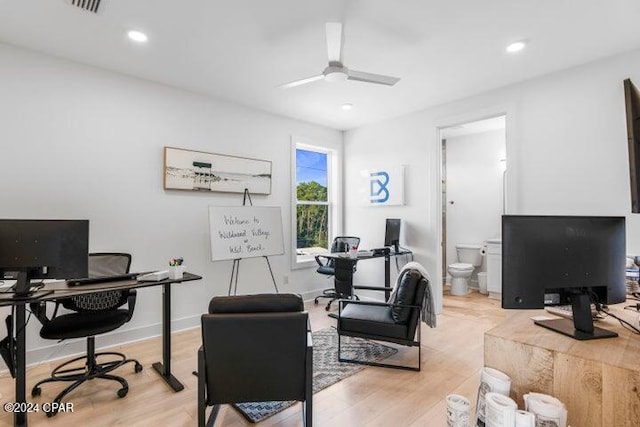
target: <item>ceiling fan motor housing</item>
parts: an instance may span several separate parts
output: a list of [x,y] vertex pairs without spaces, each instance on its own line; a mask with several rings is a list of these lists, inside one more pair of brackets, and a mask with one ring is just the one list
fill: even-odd
[[328,65],[323,72],[326,81],[331,82],[337,82],[344,81],[348,79],[348,69],[341,63],[332,61]]

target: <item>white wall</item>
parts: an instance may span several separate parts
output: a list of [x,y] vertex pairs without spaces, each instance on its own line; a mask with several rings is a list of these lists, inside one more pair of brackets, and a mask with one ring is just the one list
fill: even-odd
[[[254,205],[282,206],[285,242],[290,242],[290,154],[291,134],[302,136],[316,144],[342,151],[342,132],[276,116],[199,95],[6,46],[0,44],[0,130],[2,151],[0,218],[81,218],[90,220],[90,251],[125,251],[133,254],[132,271],[162,269],[172,257],[183,256],[189,271],[202,275],[204,280],[173,286],[173,306],[174,330],[197,325],[212,296],[227,294],[232,261],[211,263],[208,230],[208,205],[241,205],[242,194],[163,191],[163,146],[170,146],[271,160],[273,164],[272,194],[268,196],[253,195]],[[133,320],[114,336],[98,339],[98,345],[160,334],[161,289],[140,290]],[[271,263],[281,291],[303,293],[325,288],[326,280],[310,269],[290,271],[290,248],[286,246],[286,255],[271,257]],[[265,262],[261,258],[243,260],[240,265],[239,293],[272,292],[273,288]],[[55,343],[38,338],[39,323],[32,319],[27,333],[31,361],[83,350],[84,344],[79,342],[62,351],[52,350]],[[284,275],[289,275],[289,285],[282,284]]]
[[[627,77],[640,81],[640,50],[529,81],[474,97],[350,131],[345,134],[345,160],[350,166],[345,171],[345,232],[379,239],[385,217],[398,216],[405,220],[404,244],[413,249],[417,260],[432,272],[438,294],[441,281],[440,245],[439,144],[437,128],[506,113],[508,173],[507,203],[508,213],[547,214],[627,215],[627,244],[629,253],[640,253],[640,216],[630,214],[630,201],[626,131],[622,80]],[[362,208],[355,202],[357,195],[358,171],[383,161],[407,165],[406,207],[381,209]],[[364,277],[374,277],[373,267],[361,263],[358,274]]]
[[[457,261],[456,244],[482,244],[486,239],[494,237],[500,234],[503,203],[503,176],[505,153],[505,129],[446,138],[446,212],[447,216],[446,231],[446,266]],[[477,286],[477,272],[487,270],[483,265],[475,270],[471,281],[473,286]]]

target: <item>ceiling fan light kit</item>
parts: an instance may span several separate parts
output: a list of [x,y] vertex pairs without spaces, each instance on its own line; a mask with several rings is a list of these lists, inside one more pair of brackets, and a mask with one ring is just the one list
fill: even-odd
[[323,71],[325,81],[330,82],[335,82],[344,81],[348,79],[348,69],[338,62],[330,62],[328,67]]

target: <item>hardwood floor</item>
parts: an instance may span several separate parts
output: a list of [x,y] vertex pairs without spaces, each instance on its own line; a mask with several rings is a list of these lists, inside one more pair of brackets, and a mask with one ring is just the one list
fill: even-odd
[[[439,316],[437,329],[422,326],[422,372],[411,372],[384,368],[370,367],[314,395],[314,424],[320,426],[446,426],[445,396],[451,393],[463,394],[474,403],[479,380],[479,371],[483,364],[483,334],[505,317],[497,302],[475,292],[463,297],[445,296],[443,314]],[[135,375],[132,366],[120,367],[116,374],[125,376],[129,383],[129,394],[121,400],[115,394],[119,387],[116,383],[97,380],[85,383],[66,399],[74,405],[74,413],[62,413],[50,419],[41,412],[28,415],[31,426],[192,426],[196,425],[196,392],[197,378],[190,373],[196,369],[196,352],[201,340],[199,329],[194,329],[173,334],[172,371],[185,385],[185,391],[175,393],[160,379],[150,365],[160,359],[161,351],[160,337],[117,347],[119,351],[136,358],[143,364],[145,370]],[[302,424],[300,403],[262,422],[260,426],[298,426]],[[317,330],[335,325],[335,320],[327,317],[323,304],[316,306],[311,302],[306,305],[311,317],[312,329]],[[252,425],[230,406],[223,406],[215,426],[245,426]],[[28,387],[49,374],[62,361],[56,361],[29,368],[27,372]],[[44,386],[40,397],[34,398],[28,397],[28,401],[38,403],[50,402],[65,385],[52,383]],[[6,373],[0,377],[1,402],[10,401],[13,394],[13,379]],[[418,350],[402,348],[393,359],[414,361]],[[0,426],[12,425],[12,415],[0,411]]]

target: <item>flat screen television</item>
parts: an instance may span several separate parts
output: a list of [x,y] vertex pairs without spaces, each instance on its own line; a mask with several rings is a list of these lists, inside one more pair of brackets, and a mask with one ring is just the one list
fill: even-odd
[[19,280],[16,286],[16,294],[28,293],[31,279],[66,279],[83,278],[88,276],[89,220],[42,220],[20,219],[0,219],[0,279],[11,273],[20,273],[11,276]]
[[630,183],[631,195],[631,207],[633,213],[640,213],[640,92],[630,79],[625,79],[624,84],[626,119],[627,136],[629,159]]
[[573,309],[573,321],[566,319],[535,321],[539,325],[578,339],[590,339],[617,336],[616,333],[593,327],[590,303],[609,304],[624,302],[626,297],[625,266],[626,248],[625,217],[567,216],[547,216],[503,215],[502,220],[502,308],[531,309],[544,308],[545,304],[571,304]]
[[395,252],[398,253],[399,251],[399,244],[401,224],[401,219],[386,219],[385,236],[384,247],[393,247]]

